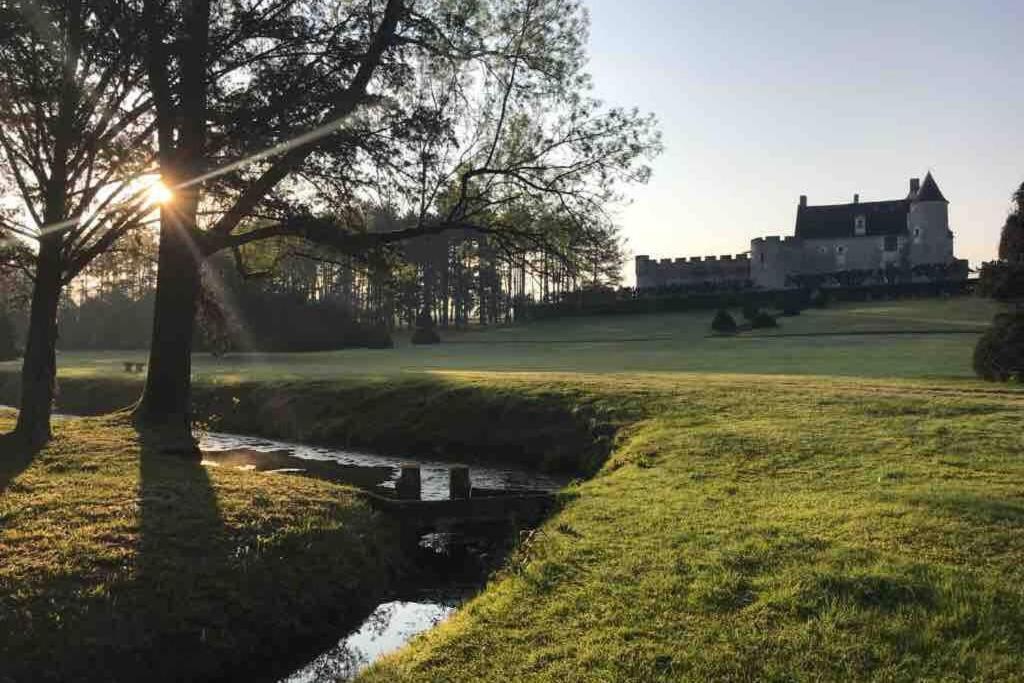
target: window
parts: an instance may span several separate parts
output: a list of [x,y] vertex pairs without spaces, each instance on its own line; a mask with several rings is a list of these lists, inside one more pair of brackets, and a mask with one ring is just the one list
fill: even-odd
[[839,254],[844,254],[847,248],[843,245],[837,245],[836,248],[836,252]]
[[884,242],[883,247],[885,252],[892,252],[897,251],[898,247],[898,235],[886,235],[884,238]]
[[858,215],[855,219],[855,236],[862,236],[866,234],[866,217],[863,215]]
[[913,239],[914,243],[920,243],[922,239],[922,232],[923,232],[921,227],[913,227]]

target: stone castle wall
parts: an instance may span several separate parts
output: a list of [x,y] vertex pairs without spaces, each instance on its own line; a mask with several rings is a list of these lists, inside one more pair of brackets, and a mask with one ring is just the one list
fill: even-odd
[[636,256],[636,279],[638,288],[649,288],[671,286],[696,286],[708,283],[719,285],[726,284],[743,284],[750,280],[750,257],[746,254],[711,256],[669,259],[652,259],[647,255]]

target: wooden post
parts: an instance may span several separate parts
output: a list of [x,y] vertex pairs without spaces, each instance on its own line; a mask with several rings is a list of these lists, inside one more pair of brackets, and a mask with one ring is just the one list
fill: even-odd
[[458,466],[449,468],[450,498],[454,500],[459,499],[468,499],[471,495],[471,491],[470,472],[468,467],[464,466]]
[[421,497],[421,473],[418,465],[407,464],[401,466],[401,470],[399,478],[396,484],[396,494],[399,499],[410,500],[419,500]]

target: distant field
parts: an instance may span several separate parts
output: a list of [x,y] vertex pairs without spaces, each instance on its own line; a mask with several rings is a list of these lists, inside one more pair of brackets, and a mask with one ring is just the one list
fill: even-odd
[[[195,357],[194,370],[199,378],[217,381],[310,379],[444,371],[628,373],[633,372],[702,372],[756,374],[804,374],[872,377],[971,378],[971,354],[977,336],[999,309],[994,303],[967,297],[947,300],[916,300],[855,304],[809,310],[796,317],[780,318],[780,329],[725,338],[709,336],[712,312],[627,316],[585,317],[443,334],[445,343],[435,347],[413,347],[400,335],[393,350],[358,350],[297,354],[233,354],[217,360],[201,353]],[[129,352],[61,353],[58,361],[62,376],[91,376],[121,373],[123,360],[145,360],[145,351]],[[16,363],[0,363],[0,369],[16,370]]]

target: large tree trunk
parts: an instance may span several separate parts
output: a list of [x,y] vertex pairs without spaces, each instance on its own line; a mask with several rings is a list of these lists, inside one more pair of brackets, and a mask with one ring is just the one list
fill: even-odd
[[33,291],[27,341],[23,363],[20,408],[16,429],[17,434],[33,447],[44,445],[51,437],[51,411],[55,392],[56,370],[55,346],[57,333],[56,326],[57,310],[62,287],[61,279],[60,244],[59,233],[43,236],[38,257],[36,275]]
[[180,212],[166,207],[162,212],[153,331],[146,385],[136,416],[142,426],[160,431],[162,446],[165,450],[195,453],[195,444],[191,431],[190,398],[192,343],[199,290],[202,256],[193,240],[191,227]]

